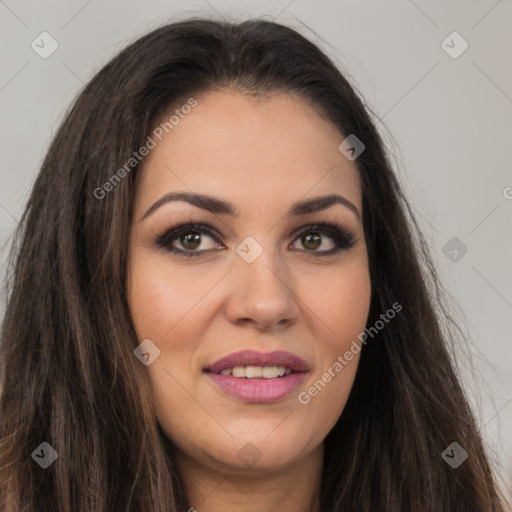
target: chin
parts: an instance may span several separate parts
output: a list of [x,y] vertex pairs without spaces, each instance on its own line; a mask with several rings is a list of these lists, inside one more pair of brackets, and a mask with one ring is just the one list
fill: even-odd
[[251,470],[278,471],[298,462],[314,449],[315,445],[310,443],[304,436],[295,436],[289,431],[278,433],[275,424],[268,430],[264,436],[246,434],[242,436],[235,436],[232,443],[226,445],[224,449],[218,451],[215,457],[225,465],[240,469],[244,468]]

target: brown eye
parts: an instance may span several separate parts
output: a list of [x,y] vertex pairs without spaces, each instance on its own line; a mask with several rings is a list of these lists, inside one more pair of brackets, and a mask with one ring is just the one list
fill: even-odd
[[301,237],[301,240],[304,246],[305,247],[309,250],[316,250],[321,244],[321,236],[316,233],[312,235],[306,235]]
[[[332,223],[322,223],[313,225],[302,231],[297,239],[304,248],[301,252],[310,253],[316,256],[328,256],[333,255],[343,250],[349,249],[355,245],[356,239],[353,234],[340,226]],[[325,242],[325,239],[329,240],[331,242]]]
[[201,242],[201,235],[197,233],[193,233],[195,234],[189,234],[181,235],[179,240],[180,240],[181,245],[186,249],[193,250],[197,248],[200,244]]
[[[221,237],[214,229],[207,225],[201,224],[188,224],[169,229],[157,238],[156,244],[167,251],[180,255],[191,256],[199,256],[206,252],[224,247],[216,241]],[[212,240],[208,246],[208,239]]]
[[[327,252],[334,247],[336,247],[336,243],[334,242],[333,237],[326,236],[326,234],[321,232],[310,229],[302,234],[299,238],[301,244],[307,252],[313,252],[322,253]],[[323,240],[326,238],[331,240],[331,247],[325,247],[326,242]],[[323,250],[317,250],[324,245]]]

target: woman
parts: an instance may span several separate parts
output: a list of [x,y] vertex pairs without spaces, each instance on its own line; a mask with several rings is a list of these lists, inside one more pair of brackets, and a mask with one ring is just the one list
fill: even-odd
[[55,137],[38,176],[20,226],[14,250],[12,285],[1,340],[1,485],[3,510],[116,511],[394,511],[505,511],[492,471],[450,353],[450,319],[443,308],[440,286],[422,238],[369,115],[348,82],[318,48],[290,28],[266,21],[231,23],[196,19],[167,25],[140,38],[98,72],[77,99]]

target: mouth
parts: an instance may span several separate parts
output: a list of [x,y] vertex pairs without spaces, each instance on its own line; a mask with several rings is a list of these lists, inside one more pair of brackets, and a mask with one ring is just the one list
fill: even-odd
[[[297,372],[305,372],[309,370],[304,360],[298,356],[284,351],[277,351],[269,353],[263,353],[253,350],[245,350],[239,352],[233,353],[220,359],[206,368],[205,370],[212,373],[230,375],[242,378],[272,378],[281,377],[290,373]],[[247,375],[247,368],[249,371]]]
[[257,379],[266,379],[281,378],[292,373],[297,373],[291,368],[280,365],[276,366],[259,366],[252,365],[248,366],[236,366],[232,368],[227,368],[220,371],[219,374],[224,375],[231,375],[236,378]]
[[251,350],[247,350],[228,355],[204,369],[205,373],[217,386],[221,391],[242,401],[254,403],[263,403],[276,401],[285,397],[303,381],[309,369],[305,362],[299,357],[291,353],[280,351],[265,354]]

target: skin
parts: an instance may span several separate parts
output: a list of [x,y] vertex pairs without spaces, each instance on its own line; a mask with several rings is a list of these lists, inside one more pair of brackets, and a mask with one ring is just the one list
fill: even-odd
[[[198,104],[145,158],[136,193],[129,251],[128,280],[129,305],[139,341],[149,338],[162,352],[147,368],[151,381],[158,423],[177,448],[177,463],[190,506],[201,512],[319,511],[323,441],[344,409],[357,369],[359,353],[306,404],[299,403],[298,393],[309,389],[348,349],[365,327],[370,305],[371,288],[362,220],[340,203],[323,211],[294,217],[285,215],[294,202],[336,192],[352,202],[362,216],[362,196],[357,167],[337,149],[345,137],[302,99],[281,93],[258,99],[228,90],[216,90],[197,98]],[[204,368],[224,356],[245,348],[265,352],[284,350],[304,358],[310,369],[303,384],[288,396],[272,404],[246,403],[221,391],[203,372]],[[201,245],[196,250],[174,238],[173,245],[183,250],[208,251],[197,257],[178,256],[155,245],[156,238],[170,226],[192,221],[210,224],[223,235],[218,241],[201,232]],[[355,236],[355,245],[332,256],[322,256],[334,243],[329,233],[323,233],[321,247],[305,246],[296,230],[321,221],[337,222]],[[211,213],[182,201],[164,204],[142,220],[145,213],[161,196],[176,191],[208,194],[232,202],[240,211],[239,217]],[[249,264],[234,250],[250,235],[263,247],[262,255]],[[237,455],[247,442],[253,444],[254,462],[249,465]]]

